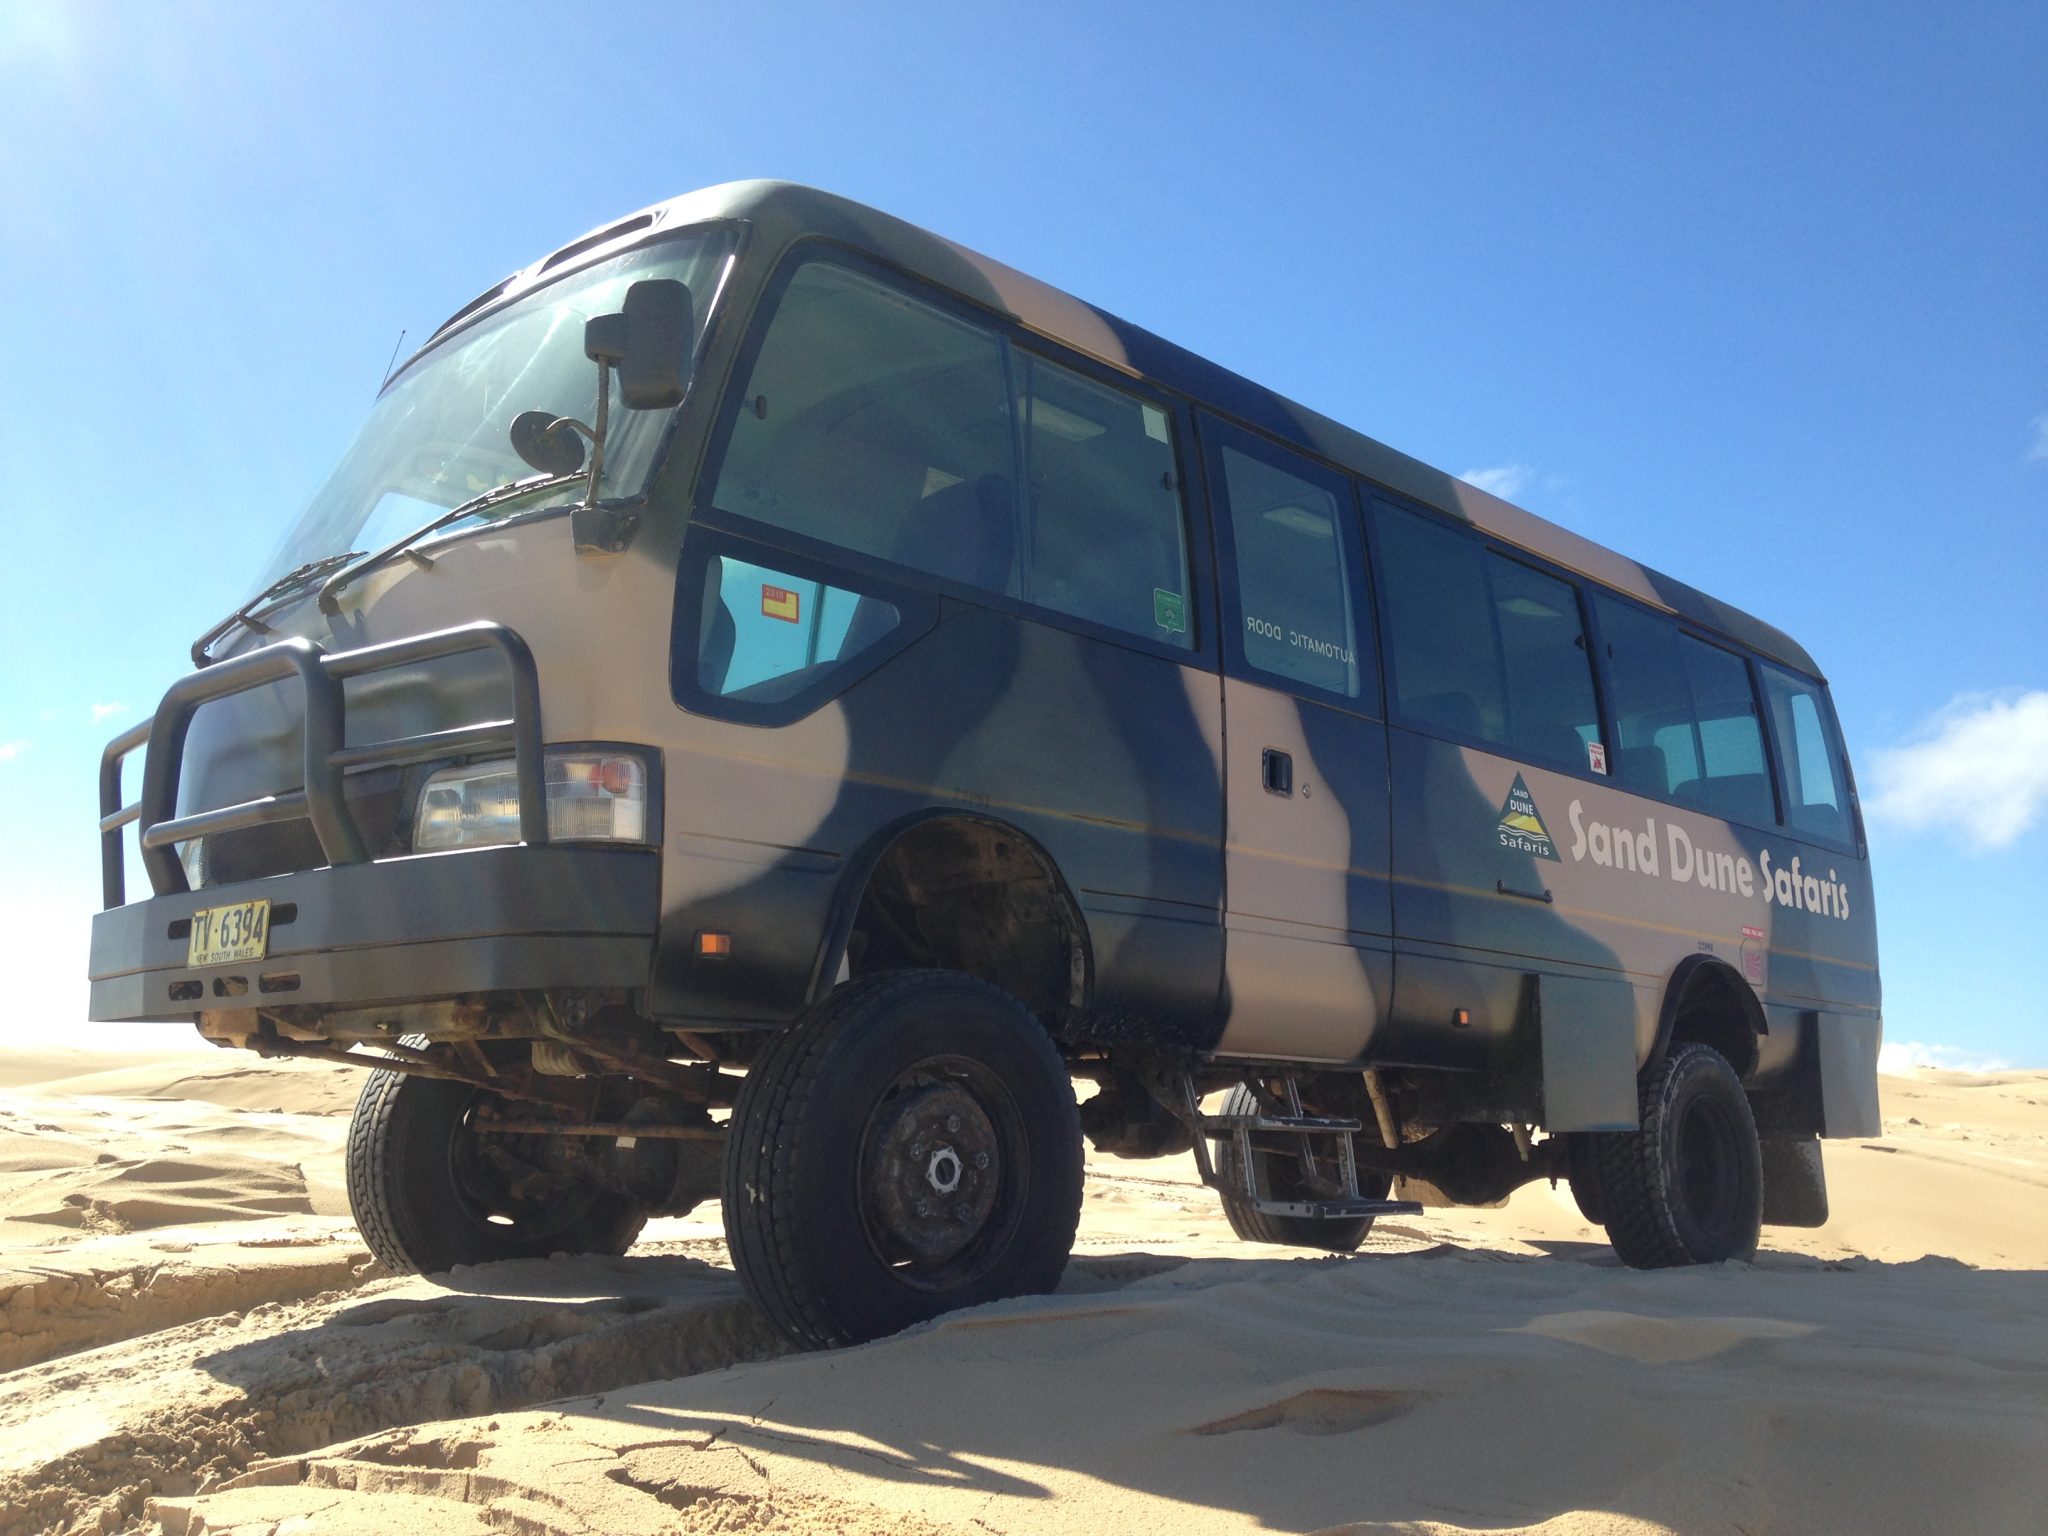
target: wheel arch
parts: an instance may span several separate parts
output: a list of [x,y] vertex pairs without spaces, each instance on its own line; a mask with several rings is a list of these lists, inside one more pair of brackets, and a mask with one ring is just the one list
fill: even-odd
[[1693,1041],[1718,1050],[1745,1082],[1754,1074],[1760,1058],[1759,1037],[1769,1031],[1765,1012],[1751,985],[1726,961],[1715,955],[1696,953],[1682,959],[1667,982],[1654,1041],[1641,1070],[1646,1071],[1662,1061],[1674,1044]]
[[1070,886],[1045,846],[1012,823],[991,815],[934,807],[901,818],[876,832],[850,860],[838,888],[806,993],[812,1003],[831,992],[844,964],[853,976],[903,966],[929,966],[972,974],[1012,992],[1051,1029],[1089,1006],[1095,970],[1089,928]]

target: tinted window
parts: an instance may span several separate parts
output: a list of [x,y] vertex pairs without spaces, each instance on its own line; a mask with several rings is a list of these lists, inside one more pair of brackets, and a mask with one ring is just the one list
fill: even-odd
[[1183,517],[1170,415],[1157,405],[1031,354],[1014,353],[1018,418],[1025,459],[1023,596],[1054,610],[1181,647],[1192,646]]
[[1700,776],[1698,744],[1692,716],[1689,685],[1679,647],[1681,635],[1676,626],[1645,611],[1596,595],[1599,623],[1607,655],[1606,671],[1617,741],[1610,770],[1625,787],[1643,793],[1668,796],[1680,782],[1696,781]]
[[1171,418],[1163,408],[1056,364],[1012,350],[999,334],[842,266],[817,260],[799,267],[776,300],[756,356],[736,394],[712,500],[721,509],[952,580],[1181,647],[1192,646],[1185,537]]
[[1567,583],[1494,554],[1487,555],[1495,622],[1500,639],[1508,708],[1509,744],[1517,755],[1578,768],[1589,766],[1588,744],[1599,740],[1598,715],[1586,639],[1575,589]]
[[992,591],[1016,593],[1017,546],[1012,433],[1004,343],[994,334],[841,266],[812,261],[797,270],[781,294],[744,385],[712,497],[717,506],[776,526]]
[[1768,665],[1762,669],[1778,749],[1782,757],[1781,774],[1786,792],[1786,823],[1794,829],[1847,843],[1853,840],[1846,774],[1830,708],[1820,688]]
[[1617,742],[1612,768],[1625,786],[1639,792],[1671,797],[1721,817],[1768,824],[1774,817],[1773,802],[1748,667],[1740,657],[1683,633],[1671,620],[1604,596],[1596,596]]
[[1358,645],[1361,578],[1349,482],[1220,427],[1210,463],[1225,504],[1235,557],[1238,611],[1235,620],[1247,666],[1276,677],[1352,698],[1359,697],[1361,671]]
[[698,684],[709,694],[759,703],[777,703],[794,696],[843,661],[872,645],[896,628],[900,617],[892,604],[727,556],[714,556],[707,563],[698,650]]
[[1500,745],[1515,755],[1561,767],[1583,769],[1589,765],[1588,747],[1600,739],[1589,657],[1576,591],[1570,584],[1486,550],[1478,540],[1424,518],[1381,506],[1376,511],[1385,576],[1389,650],[1398,710],[1417,723]]
[[1773,797],[1765,761],[1759,723],[1747,664],[1738,656],[1682,634],[1681,643],[1698,737],[1700,774],[1696,783],[1673,786],[1679,798],[1694,801],[1720,817],[1766,824],[1774,819]]
[[1499,744],[1507,740],[1504,687],[1491,617],[1491,600],[1482,545],[1434,521],[1381,507],[1376,511],[1385,594],[1387,644],[1397,711],[1416,723]]

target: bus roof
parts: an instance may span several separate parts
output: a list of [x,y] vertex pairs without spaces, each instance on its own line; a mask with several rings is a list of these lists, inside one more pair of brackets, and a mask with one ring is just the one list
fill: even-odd
[[578,238],[489,290],[444,323],[437,335],[581,259],[595,260],[670,228],[717,219],[747,220],[757,241],[772,251],[806,235],[836,240],[963,295],[1077,351],[1203,403],[1514,545],[1728,637],[1819,678],[1821,674],[1804,648],[1782,631],[1745,612],[1362,434],[1033,277],[892,216],[836,195],[786,182],[758,180],[727,183],[678,196]]

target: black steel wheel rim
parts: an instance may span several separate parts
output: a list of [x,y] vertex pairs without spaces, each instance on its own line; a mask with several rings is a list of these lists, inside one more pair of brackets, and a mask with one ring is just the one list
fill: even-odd
[[861,1134],[856,1191],[862,1228],[871,1251],[895,1281],[918,1292],[958,1292],[984,1278],[1002,1260],[1020,1224],[1029,1187],[1029,1139],[1021,1111],[1003,1080],[984,1064],[967,1057],[939,1056],[916,1062],[899,1073],[870,1108]]
[[[588,1193],[574,1187],[557,1189],[540,1196],[515,1195],[485,1150],[485,1133],[477,1113],[483,1094],[475,1093],[461,1106],[451,1125],[448,1150],[449,1183],[462,1214],[473,1224],[511,1240],[535,1241],[558,1235],[572,1226],[588,1203]],[[518,1142],[538,1140],[530,1137],[498,1137],[516,1157]]]
[[1741,1199],[1741,1184],[1735,1123],[1725,1106],[1703,1097],[1690,1100],[1681,1115],[1676,1140],[1675,1190],[1691,1219],[1717,1242],[1733,1232]]

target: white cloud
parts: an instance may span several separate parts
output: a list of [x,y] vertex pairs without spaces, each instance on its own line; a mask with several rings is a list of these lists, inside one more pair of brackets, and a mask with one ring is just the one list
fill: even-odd
[[10,762],[19,757],[21,753],[27,750],[29,744],[25,741],[15,740],[16,741],[0,742],[0,763]]
[[1867,805],[1872,815],[1910,829],[1940,828],[1955,832],[1974,850],[1985,851],[2008,847],[2048,814],[2048,689],[2017,693],[1960,695],[1927,721],[1907,744],[1878,752],[1872,762],[1873,791]]
[[90,707],[95,725],[111,717],[128,713],[130,708],[127,704],[119,702],[110,702],[106,703],[95,703]]
[[2034,440],[2028,452],[2028,458],[2032,460],[2048,460],[2048,411],[2035,416],[2031,424],[2034,430]]
[[1471,469],[1461,473],[1459,478],[1503,499],[1512,500],[1536,481],[1535,472],[1527,465],[1509,464],[1490,468]]
[[2009,1060],[1957,1047],[1908,1041],[1895,1042],[1887,1041],[1881,1046],[1878,1063],[1879,1073],[1899,1075],[1920,1067],[1967,1072],[1994,1072],[2007,1069],[2012,1065]]

